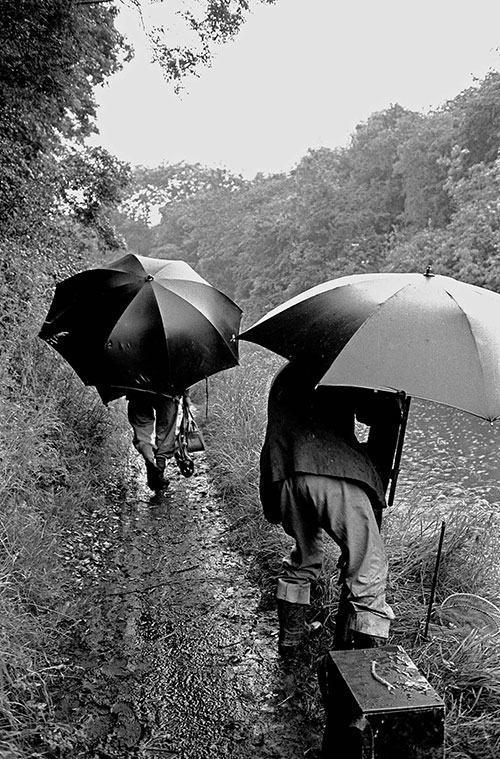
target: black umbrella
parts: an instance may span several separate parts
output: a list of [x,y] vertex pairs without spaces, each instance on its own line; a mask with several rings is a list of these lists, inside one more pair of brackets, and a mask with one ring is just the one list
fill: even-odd
[[217,372],[238,365],[238,346],[237,339],[242,310],[228,297],[212,286],[183,261],[157,259],[130,254],[101,268],[84,271],[57,284],[53,301],[39,335],[65,358],[86,385],[96,385],[104,401],[118,397],[130,389],[152,391],[168,395],[177,395],[193,384]]

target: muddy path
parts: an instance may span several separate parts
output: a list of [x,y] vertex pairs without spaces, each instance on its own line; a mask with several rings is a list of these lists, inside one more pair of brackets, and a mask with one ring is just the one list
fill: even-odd
[[102,507],[81,509],[81,545],[71,547],[73,568],[86,612],[68,652],[72,675],[66,678],[58,695],[60,719],[75,726],[67,738],[68,756],[89,759],[111,757],[179,757],[183,759],[246,759],[318,757],[324,720],[316,677],[317,649],[313,642],[298,665],[283,663],[277,653],[277,613],[264,602],[250,570],[250,560],[230,547],[228,537],[232,527],[211,491],[206,462],[199,455],[195,475],[187,480],[171,468],[170,488],[160,496],[152,496],[135,461],[132,482]]

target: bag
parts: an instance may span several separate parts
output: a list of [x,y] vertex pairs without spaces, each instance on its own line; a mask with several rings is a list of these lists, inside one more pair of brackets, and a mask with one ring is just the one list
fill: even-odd
[[197,425],[190,409],[187,395],[183,394],[181,402],[182,404],[182,416],[176,438],[174,457],[182,475],[189,478],[194,472],[194,460],[190,453],[199,452],[205,450],[205,444],[202,434]]
[[187,431],[187,451],[191,453],[192,452],[196,452],[203,451],[205,448],[204,440],[201,432],[193,420],[191,428]]

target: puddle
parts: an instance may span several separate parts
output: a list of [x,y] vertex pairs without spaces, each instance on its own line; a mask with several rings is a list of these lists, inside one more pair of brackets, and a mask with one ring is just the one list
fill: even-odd
[[87,601],[88,617],[81,631],[77,650],[72,650],[76,686],[65,686],[60,708],[61,716],[76,726],[70,756],[85,759],[97,757],[179,757],[183,759],[246,759],[318,757],[324,719],[317,685],[315,651],[306,652],[300,667],[283,664],[277,653],[277,622],[275,611],[262,610],[260,589],[250,581],[250,562],[228,545],[229,526],[211,492],[203,456],[199,456],[195,475],[187,480],[174,472],[168,490],[159,497],[150,495],[140,471],[138,486],[131,488],[121,503],[107,504],[108,514],[89,515],[89,530],[99,522],[99,531],[93,530],[91,560],[74,566],[80,571],[82,592]]

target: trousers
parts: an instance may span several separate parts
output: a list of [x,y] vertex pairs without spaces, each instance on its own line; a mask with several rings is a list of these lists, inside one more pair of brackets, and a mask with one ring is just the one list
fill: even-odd
[[310,584],[319,577],[323,562],[323,532],[327,533],[341,549],[343,595],[348,607],[347,627],[354,631],[387,639],[394,613],[386,601],[386,587],[388,568],[385,550],[368,495],[362,488],[353,482],[326,476],[304,473],[299,473],[281,482],[280,505],[283,529],[296,541],[289,555],[285,557],[278,579],[277,598],[293,603],[306,604],[310,602]]
[[178,409],[178,400],[157,394],[137,392],[128,396],[128,418],[133,430],[133,444],[146,461],[153,462],[160,460],[164,460],[173,456],[175,447],[175,438]]

